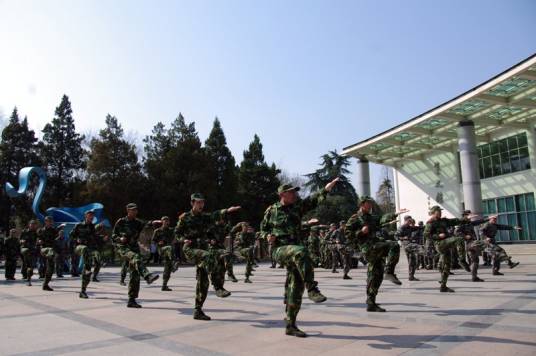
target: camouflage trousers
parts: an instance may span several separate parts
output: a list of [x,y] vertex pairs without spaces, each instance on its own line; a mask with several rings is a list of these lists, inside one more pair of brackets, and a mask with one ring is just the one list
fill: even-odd
[[208,250],[192,248],[186,244],[183,248],[184,255],[188,260],[196,265],[196,285],[195,308],[201,310],[208,294],[209,282],[209,276],[213,285],[216,290],[222,289],[224,284],[224,278],[223,278],[225,266],[224,265],[224,258],[226,251],[222,249],[210,248]]
[[494,273],[499,272],[501,264],[501,262],[506,262],[511,263],[511,258],[502,247],[501,247],[492,240],[492,241],[488,243],[486,250],[491,256],[492,262],[492,269]]
[[469,257],[471,265],[471,271],[473,279],[477,278],[478,274],[479,262],[479,257],[486,248],[487,248],[488,244],[486,241],[480,240],[475,240],[467,242],[466,247]]
[[432,269],[437,266],[439,258],[439,256],[438,252],[437,252],[433,241],[429,239],[425,241],[424,250],[425,258],[425,262],[426,266],[430,269]]
[[162,246],[158,247],[158,252],[161,257],[164,268],[163,275],[163,285],[166,286],[171,276],[172,271],[175,258],[174,250],[172,245]]
[[308,291],[317,287],[317,283],[314,279],[314,270],[310,256],[306,247],[299,245],[285,245],[276,248],[273,253],[273,257],[276,262],[286,267],[287,271],[285,286],[284,301],[286,305],[286,313],[288,321],[294,323],[301,308],[303,294],[306,287]]
[[253,268],[255,262],[254,257],[254,246],[250,246],[252,247],[241,248],[239,251],[240,256],[245,260],[246,264],[245,273],[245,277],[248,278],[251,276]]
[[465,241],[463,237],[457,236],[453,236],[434,242],[434,246],[440,255],[441,264],[440,268],[441,278],[440,280],[441,286],[446,286],[450,273],[452,261],[452,250],[456,249],[458,253],[458,256],[465,256]]
[[424,248],[420,245],[416,243],[408,241],[402,241],[402,246],[404,249],[408,262],[408,269],[409,277],[414,277],[414,275],[418,265],[419,257],[424,254]]
[[400,247],[398,243],[394,241],[378,241],[361,249],[368,262],[367,267],[367,303],[373,302],[374,304],[380,287],[383,281],[384,273],[394,274],[395,268],[399,260],[400,252]]
[[53,274],[55,270],[55,259],[56,255],[54,249],[50,247],[45,247],[47,248],[41,248],[40,253],[42,257],[45,264],[45,276],[44,285],[48,285],[48,284],[51,280]]
[[332,256],[331,251],[330,251],[328,246],[327,245],[323,245],[321,249],[321,263],[324,269],[325,267],[326,269],[332,267]]
[[34,250],[28,249],[30,248],[23,247],[20,251],[22,262],[21,272],[23,276],[24,279],[30,280],[33,274],[35,262],[35,254]]
[[[100,269],[101,259],[101,253],[97,250],[92,249],[85,245],[78,245],[75,249],[75,253],[79,258],[79,263],[81,266],[81,274],[82,272],[81,281],[81,290],[85,292],[90,282],[91,277],[92,273],[92,269],[95,265],[95,273],[99,272],[97,265]],[[97,276],[94,273],[93,277]]]
[[128,298],[133,299],[138,298],[139,294],[140,286],[140,276],[146,278],[150,273],[146,267],[144,263],[141,255],[139,251],[135,251],[128,246],[118,246],[117,251],[124,264],[126,263],[128,267],[129,276],[128,293]]

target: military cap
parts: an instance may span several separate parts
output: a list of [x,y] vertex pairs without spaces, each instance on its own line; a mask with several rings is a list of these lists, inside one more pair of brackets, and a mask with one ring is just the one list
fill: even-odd
[[465,210],[462,212],[462,216],[469,215],[472,213],[471,210]]
[[133,203],[130,203],[126,205],[126,209],[129,210],[131,210],[138,209],[137,204]]
[[359,205],[361,205],[365,203],[366,202],[371,202],[375,201],[369,196],[366,195],[362,196],[359,200]]
[[407,215],[404,217],[404,221],[407,221],[412,219],[413,218],[409,215]]
[[205,200],[204,196],[200,193],[194,193],[192,194],[191,195],[191,201],[200,200]]
[[300,187],[297,187],[291,184],[283,184],[279,186],[277,191],[278,193],[278,194],[289,191],[299,191],[300,189]]
[[92,209],[86,211],[85,210],[84,215],[92,214],[95,214],[95,211]]
[[49,215],[44,218],[45,221],[49,220],[47,221],[53,221],[53,217]]
[[38,224],[38,221],[34,219],[33,219],[29,221],[29,224]]
[[438,211],[442,211],[443,210],[440,206],[436,205],[432,206],[429,210],[429,214],[432,214]]
[[170,220],[168,216],[164,216],[160,219],[163,220]]

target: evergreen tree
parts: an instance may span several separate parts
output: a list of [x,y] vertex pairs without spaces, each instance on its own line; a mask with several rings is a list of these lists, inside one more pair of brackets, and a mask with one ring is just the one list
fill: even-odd
[[209,136],[205,142],[204,149],[209,163],[207,168],[210,180],[215,183],[215,195],[211,199],[215,208],[222,208],[236,204],[237,200],[238,173],[234,157],[227,146],[226,138],[218,118],[216,118]]
[[318,218],[321,222],[326,223],[336,222],[348,219],[352,213],[356,210],[358,196],[348,177],[350,173],[347,167],[350,165],[350,157],[341,156],[335,151],[330,151],[321,157],[321,168],[310,174],[305,175],[308,179],[305,185],[314,193],[325,187],[326,184],[338,177],[340,178],[339,182],[335,185],[329,196],[314,210],[308,213],[306,217],[313,217]]
[[47,199],[49,205],[62,205],[73,197],[73,186],[77,181],[81,172],[85,167],[85,157],[86,153],[82,146],[84,136],[76,132],[72,111],[71,104],[68,97],[64,95],[59,106],[55,110],[55,116],[51,123],[46,124],[43,130],[43,134],[42,157],[48,174]]
[[91,140],[89,158],[87,166],[88,179],[87,186],[87,193],[92,201],[98,201],[104,204],[107,217],[113,222],[124,214],[124,206],[129,202],[137,199],[142,190],[143,177],[141,173],[141,169],[136,150],[136,146],[124,138],[124,132],[116,117],[108,114],[105,119],[106,127],[100,131],[98,137]]
[[[18,176],[20,169],[29,166],[40,165],[37,149],[37,139],[33,130],[29,129],[28,122],[26,117],[21,121],[19,117],[17,108],[14,109],[7,125],[2,132],[0,144],[0,182],[10,182],[16,186],[18,185]],[[32,217],[30,206],[32,205],[26,200],[19,200],[21,199],[10,200],[7,196],[4,189],[1,189],[0,197],[0,209],[1,223],[3,228],[8,229],[10,213],[15,212],[25,221]]]
[[267,207],[277,201],[277,189],[280,184],[278,177],[280,170],[276,168],[275,164],[269,165],[265,162],[263,151],[263,147],[258,136],[254,134],[254,139],[250,144],[248,150],[244,151],[243,156],[239,171],[239,193],[242,201],[241,205],[243,209],[242,214],[249,221],[256,226],[259,224],[263,217],[263,213]]

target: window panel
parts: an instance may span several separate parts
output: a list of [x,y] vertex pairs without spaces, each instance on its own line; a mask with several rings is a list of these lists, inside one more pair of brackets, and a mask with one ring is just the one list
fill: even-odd
[[490,154],[490,148],[488,144],[481,146],[482,150],[482,155],[483,159],[484,157],[488,157]]
[[528,213],[527,214],[528,226],[529,238],[533,240],[536,240],[536,212],[530,212]]
[[524,212],[522,211],[526,211],[525,196],[526,195],[517,195],[515,198],[517,211]]
[[491,158],[489,157],[485,157],[483,160],[484,177],[491,177],[492,175],[492,169]]
[[522,230],[518,232],[520,240],[528,240],[529,229],[528,218],[527,213],[519,213],[518,216],[518,223],[522,228]]
[[[501,199],[497,199],[497,203],[498,211],[499,213],[503,213],[506,212],[506,203],[505,198],[499,198]],[[499,216],[499,220],[501,217],[502,216]]]
[[521,164],[519,154],[519,150],[515,149],[517,150],[510,150],[510,158],[512,170],[512,172],[516,172],[521,170]]
[[492,142],[490,145],[490,151],[491,155],[498,154],[500,149],[500,146],[498,142]]
[[521,147],[527,146],[527,135],[524,133],[517,136],[518,143],[518,146]]
[[496,205],[496,201],[493,199],[491,200],[489,200],[487,206],[488,204],[488,213],[493,214],[497,213]]
[[519,149],[520,163],[521,170],[531,169],[530,165],[529,152],[527,147],[525,147]]
[[509,150],[515,149],[518,148],[517,139],[515,136],[514,137],[510,137],[506,140],[508,140],[508,144]]
[[536,210],[536,207],[534,195],[533,193],[528,193],[530,194],[525,194],[526,204],[526,209],[527,211],[531,211]]
[[492,164],[492,172],[493,176],[501,175],[501,166],[500,157],[498,154],[491,156]]
[[514,197],[507,197],[505,198],[506,204],[506,211],[509,212],[514,212],[515,210],[514,201]]

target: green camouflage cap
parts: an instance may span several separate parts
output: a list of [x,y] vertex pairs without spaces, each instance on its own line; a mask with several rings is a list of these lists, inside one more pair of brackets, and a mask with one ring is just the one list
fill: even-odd
[[192,194],[191,195],[191,201],[200,200],[205,200],[204,196],[200,193],[194,193]]
[[138,209],[137,204],[133,203],[130,203],[126,205],[126,209],[129,210],[131,210]]
[[429,209],[429,213],[430,215],[438,211],[442,211],[443,210],[440,206],[436,205],[433,206]]
[[168,216],[164,216],[160,219],[163,221],[164,220],[168,220],[169,221],[170,220]]
[[284,184],[279,186],[277,191],[278,193],[278,194],[289,191],[299,191],[300,189],[300,187],[293,186],[292,184]]
[[365,203],[366,202],[374,202],[374,200],[369,196],[366,195],[362,196],[359,200],[359,205],[361,205]]

